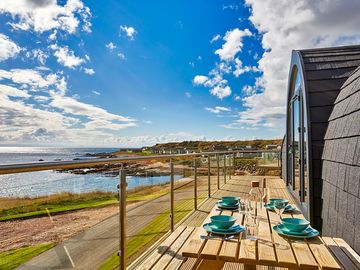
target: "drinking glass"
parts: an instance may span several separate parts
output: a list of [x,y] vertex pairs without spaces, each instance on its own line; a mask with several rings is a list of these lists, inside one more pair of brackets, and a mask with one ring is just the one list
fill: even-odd
[[248,213],[248,206],[246,202],[246,201],[239,199],[239,213],[240,213],[246,216]]
[[257,238],[258,232],[259,220],[257,216],[250,214],[252,213],[247,213],[246,217],[245,215],[246,234],[246,238],[250,240],[255,241]]
[[[281,222],[281,216],[284,211],[286,206],[287,206],[288,202],[286,201],[278,200],[280,201],[275,201],[274,203],[274,207],[275,211],[279,216]],[[280,225],[280,222],[279,223]]]

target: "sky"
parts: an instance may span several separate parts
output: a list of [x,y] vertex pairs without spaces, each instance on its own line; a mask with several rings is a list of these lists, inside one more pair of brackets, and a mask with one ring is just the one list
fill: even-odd
[[247,0],[243,1],[217,0],[176,1],[154,0],[93,1],[79,0],[0,0],[0,146],[64,146],[137,147],[172,141],[195,140],[233,140],[282,138],[284,134],[286,105],[285,101],[291,50],[308,48],[359,44],[360,0]]

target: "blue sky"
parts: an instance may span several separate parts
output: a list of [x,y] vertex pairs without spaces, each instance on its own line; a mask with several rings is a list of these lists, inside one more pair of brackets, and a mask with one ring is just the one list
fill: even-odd
[[[0,100],[2,133],[0,137],[0,145],[142,146],[160,142],[186,140],[224,140],[266,138],[279,138],[283,135],[287,73],[291,49],[311,47],[350,44],[358,42],[359,36],[355,31],[356,16],[348,18],[346,26],[354,24],[354,29],[350,28],[327,31],[306,36],[306,31],[295,29],[291,42],[286,42],[288,30],[281,19],[293,20],[293,16],[281,18],[272,17],[287,9],[300,15],[297,22],[303,25],[314,23],[314,16],[308,16],[309,12],[323,14],[334,12],[331,5],[325,10],[319,11],[315,5],[308,5],[308,12],[301,14],[296,9],[303,11],[303,6],[285,2],[283,7],[267,1],[262,5],[256,0],[240,1],[84,1],[77,0],[58,1],[3,0],[0,5]],[[273,8],[274,14],[265,11]]]

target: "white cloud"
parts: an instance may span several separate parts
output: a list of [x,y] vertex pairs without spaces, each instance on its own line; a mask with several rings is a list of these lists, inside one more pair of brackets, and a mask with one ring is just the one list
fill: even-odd
[[212,113],[217,114],[221,113],[222,112],[231,112],[231,108],[224,107],[220,106],[215,106],[214,108],[208,107],[207,107],[204,109]]
[[3,96],[9,96],[16,97],[29,98],[30,96],[27,92],[26,90],[20,90],[14,87],[6,85],[0,84],[0,95]]
[[259,72],[260,70],[255,66],[243,66],[242,61],[240,59],[236,58],[235,61],[235,69],[233,73],[235,77],[239,77],[242,74],[249,72]]
[[97,91],[93,90],[92,93],[96,95],[101,95],[101,93]]
[[201,75],[196,75],[193,80],[193,83],[196,85],[203,85],[207,82],[209,78],[207,76]]
[[8,71],[0,69],[0,80],[9,80],[13,83],[20,85],[20,87],[25,89],[29,89],[33,91],[38,91],[41,89],[47,89],[50,87],[54,87],[62,93],[64,93],[67,89],[67,84],[65,78],[60,76],[59,74],[51,73],[43,76],[39,70],[27,69],[12,69]]
[[254,86],[246,85],[242,88],[242,93],[243,91],[244,95],[248,96],[256,94],[256,87]]
[[241,99],[242,98],[238,95],[234,95],[234,100],[236,101],[240,101]]
[[71,34],[75,32],[81,23],[83,31],[90,32],[91,22],[90,24],[91,14],[90,9],[84,5],[81,0],[68,0],[65,5],[58,5],[56,0],[44,0],[40,1],[30,0],[0,0],[0,14],[10,14],[13,20],[14,21],[9,23],[14,29],[18,29],[26,31],[32,29],[36,32],[43,32],[55,29],[60,29]]
[[84,68],[84,73],[90,75],[94,75],[95,73],[95,71],[91,68]]
[[122,60],[125,60],[126,58],[125,54],[124,54],[120,52],[116,55]]
[[57,36],[57,30],[55,29],[52,34],[49,35],[49,40],[53,41],[56,40]]
[[120,28],[120,30],[126,34],[126,35],[130,40],[134,40],[134,37],[137,32],[134,27],[123,25],[121,25]]
[[7,36],[3,34],[0,33],[0,62],[16,56],[21,50],[21,48]]
[[253,0],[246,0],[246,4],[251,8],[250,20],[262,35],[262,46],[265,51],[258,63],[260,69],[263,73],[259,84],[264,89],[262,93],[257,93],[245,98],[244,105],[248,108],[239,118],[243,121],[247,121],[265,126],[283,128],[285,124],[284,120],[289,66],[291,54],[291,50],[342,45],[356,44],[360,43],[360,35],[359,31],[360,19],[358,12],[360,8],[360,2],[351,0],[321,0],[317,1],[305,0],[296,1],[278,0],[257,1]]
[[220,39],[221,37],[221,35],[217,34],[214,36],[213,37],[210,41],[210,43],[212,43]]
[[38,61],[41,65],[45,65],[46,59],[50,56],[42,50],[40,49],[34,49],[30,51],[27,51],[26,53],[26,57],[34,59],[37,59]]
[[234,58],[238,52],[240,52],[243,46],[243,37],[250,36],[252,35],[250,31],[248,29],[242,30],[241,30],[237,28],[234,29],[226,32],[226,33],[223,39],[225,42],[222,46],[222,48],[215,51],[215,54],[219,55],[220,59],[224,61],[229,61],[234,60]]
[[219,98],[220,99],[222,99],[226,97],[231,95],[232,92],[230,87],[228,86],[216,85],[218,86],[216,86],[210,90],[210,93],[215,96]]
[[190,61],[189,64],[193,69],[195,67],[195,63]]
[[192,96],[190,92],[185,92],[185,96],[188,98],[191,98]]
[[70,48],[66,47],[68,46],[60,47],[56,45],[52,45],[49,47],[55,51],[53,55],[57,58],[57,62],[61,64],[66,67],[73,69],[77,66],[78,66],[85,62],[85,60],[79,57],[75,56],[74,51],[68,49]]
[[109,43],[105,45],[106,47],[107,48],[111,51],[115,49],[116,47],[116,46],[113,42],[109,42]]

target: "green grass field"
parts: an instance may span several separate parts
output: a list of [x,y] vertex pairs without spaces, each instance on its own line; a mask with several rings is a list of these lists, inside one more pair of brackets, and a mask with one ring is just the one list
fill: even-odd
[[[149,223],[127,242],[127,257],[131,257],[133,256],[145,247],[154,242],[158,238],[170,229],[170,222],[169,217],[170,213],[169,209],[158,216]],[[193,210],[193,199],[191,198],[189,199],[185,199],[176,203],[174,211],[175,211],[175,223],[179,222],[182,219],[189,213]],[[97,270],[111,270],[119,265],[119,258],[116,251],[104,264]],[[197,198],[201,200],[202,202],[206,197],[202,196]]]
[[8,270],[16,268],[18,266],[23,263],[53,247],[56,244],[53,243],[49,244],[42,244],[34,246],[20,248],[18,249],[0,253],[0,269],[3,270]]
[[[0,203],[2,206],[2,210],[0,207],[0,221],[5,221],[9,220],[34,217],[47,215],[48,213],[53,214],[89,208],[100,207],[119,203],[118,202],[116,193],[94,192],[89,193],[79,194],[64,193],[52,195],[47,197],[31,198],[1,198]],[[166,185],[158,185],[160,186],[148,187],[141,187],[127,194],[127,202],[132,203],[154,199],[167,193],[168,193],[168,189]]]

